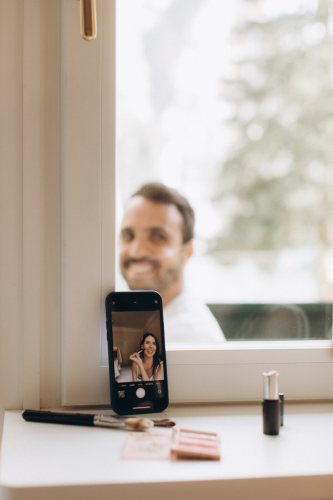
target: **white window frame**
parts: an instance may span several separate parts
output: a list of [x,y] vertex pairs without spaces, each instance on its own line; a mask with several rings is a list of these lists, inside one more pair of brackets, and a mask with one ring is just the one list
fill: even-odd
[[[62,400],[63,406],[110,404],[108,369],[101,366],[101,339],[105,332],[104,298],[114,288],[116,255],[115,234],[115,0],[97,0],[98,36],[94,42],[83,41],[79,35],[78,0],[63,0],[62,29],[62,241]],[[333,399],[333,354],[331,341],[299,341],[295,342],[250,342],[228,343],[220,347],[194,348],[169,347],[167,354],[170,400],[174,403],[240,401],[259,401],[262,396],[262,372],[273,369],[280,371],[280,388],[289,400]],[[36,406],[39,393],[38,358],[41,341],[32,328],[24,335],[24,372],[30,374],[24,406]]]

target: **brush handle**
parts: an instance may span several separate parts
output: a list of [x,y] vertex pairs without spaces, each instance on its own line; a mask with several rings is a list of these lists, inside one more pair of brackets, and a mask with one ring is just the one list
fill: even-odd
[[25,410],[21,416],[27,421],[36,422],[51,423],[71,425],[94,426],[94,414],[66,413],[59,413],[57,412],[45,411]]

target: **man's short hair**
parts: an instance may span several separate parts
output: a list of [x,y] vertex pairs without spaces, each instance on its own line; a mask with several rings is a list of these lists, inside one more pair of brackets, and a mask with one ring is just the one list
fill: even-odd
[[175,205],[183,217],[183,244],[189,241],[193,238],[194,230],[194,223],[195,221],[194,212],[187,199],[181,195],[177,190],[170,188],[159,182],[145,184],[136,192],[131,196],[141,196],[154,202],[162,204]]

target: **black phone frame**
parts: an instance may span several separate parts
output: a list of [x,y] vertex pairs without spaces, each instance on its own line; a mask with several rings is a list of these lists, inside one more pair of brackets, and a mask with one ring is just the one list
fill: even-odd
[[[168,385],[165,340],[162,297],[158,292],[151,290],[137,290],[133,291],[125,291],[113,292],[108,295],[105,300],[106,312],[106,321],[109,364],[109,374],[110,388],[111,406],[114,412],[121,415],[143,414],[150,413],[156,413],[164,411],[168,406],[169,402]],[[114,375],[113,349],[112,314],[112,302],[117,301],[117,311],[145,311],[160,310],[161,340],[161,349],[163,358],[164,378],[164,396],[163,401],[165,404],[160,408],[156,408],[148,409],[144,408],[140,409],[137,408],[130,411],[125,411],[117,406],[118,397],[116,387],[116,381]],[[157,307],[155,301],[157,301],[158,306]]]

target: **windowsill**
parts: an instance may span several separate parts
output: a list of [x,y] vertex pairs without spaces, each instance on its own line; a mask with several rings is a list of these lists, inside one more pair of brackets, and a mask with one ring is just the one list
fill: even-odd
[[[183,461],[179,462],[126,460],[120,458],[127,432],[97,428],[66,426],[24,422],[19,411],[7,411],[5,417],[2,446],[1,481],[7,499],[49,499],[98,498],[102,500],[112,497],[118,499],[158,497],[158,500],[182,497],[201,498],[248,499],[326,499],[332,497],[333,485],[333,464],[332,455],[333,429],[332,421],[333,403],[310,404],[286,404],[285,424],[278,436],[265,436],[262,432],[261,405],[236,405],[178,406],[169,407],[163,414],[176,421],[180,427],[216,431],[220,433],[222,458],[220,462]],[[156,433],[169,433],[170,429],[155,429]]]

